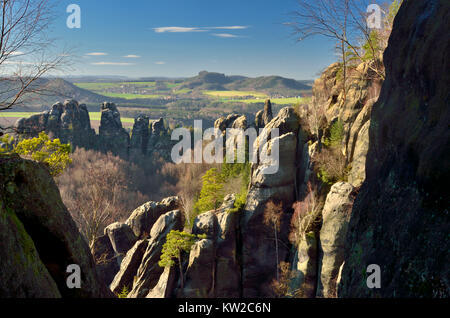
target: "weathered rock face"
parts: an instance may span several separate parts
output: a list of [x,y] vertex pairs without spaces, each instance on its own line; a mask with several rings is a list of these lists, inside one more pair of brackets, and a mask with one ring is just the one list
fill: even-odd
[[183,296],[189,298],[205,298],[214,296],[215,266],[215,256],[214,241],[210,239],[203,239],[198,241],[192,246],[189,256],[189,262],[186,274],[186,283],[183,290]]
[[240,118],[240,120],[241,124],[243,120],[242,116],[241,116],[237,114],[231,114],[226,117],[221,117],[215,121],[214,126],[214,128],[221,130],[223,133],[228,128],[232,128],[233,125],[235,121],[239,118]]
[[126,130],[122,126],[119,112],[115,104],[106,102],[101,105],[101,120],[99,130],[99,145],[102,150],[106,151],[110,151],[115,154],[120,156],[127,157],[129,153],[130,137]]
[[132,150],[145,155],[147,154],[147,150],[149,137],[150,133],[149,126],[149,117],[144,115],[139,115],[135,120],[133,127],[130,143],[130,146]]
[[120,258],[116,254],[109,239],[108,235],[102,235],[95,240],[93,244],[91,249],[96,265],[97,272],[101,280],[108,286],[110,285],[120,268]]
[[[450,297],[449,269],[449,217],[448,213],[450,169],[450,138],[448,126],[450,119],[449,95],[450,75],[449,39],[441,32],[450,28],[450,5],[449,1],[429,0],[405,1],[396,18],[393,31],[385,54],[386,78],[378,101],[373,107],[369,132],[370,140],[366,166],[366,179],[355,202],[348,231],[346,258],[338,293],[340,297]],[[366,283],[366,267],[372,263],[381,267],[381,289],[368,289]]]
[[[266,203],[271,200],[283,202],[285,208],[284,219],[289,219],[289,209],[295,199],[295,182],[297,166],[297,154],[302,152],[302,148],[305,142],[300,128],[299,119],[292,108],[284,108],[279,113],[265,128],[255,143],[255,152],[263,137],[273,128],[278,128],[280,137],[274,138],[267,142],[263,147],[271,148],[275,140],[279,140],[279,170],[274,174],[265,174],[267,167],[265,163],[261,163],[252,167],[251,183],[242,220],[242,257],[243,275],[242,280],[244,297],[262,297],[268,295],[268,285],[275,275],[277,267],[277,259],[284,260],[288,252],[284,245],[280,247],[279,256],[276,255],[273,233],[262,221]],[[285,222],[282,222],[279,240],[287,241],[287,230]]]
[[238,213],[230,213],[228,210],[234,206],[235,199],[235,195],[228,195],[225,199],[221,207],[215,211],[209,211],[199,215],[194,221],[193,234],[200,235],[205,234],[207,238],[196,242],[190,253],[188,266],[186,274],[186,283],[182,295],[189,298],[195,297],[235,298],[241,296],[240,283],[240,268],[238,260],[237,239],[239,217]]
[[106,235],[109,237],[112,247],[116,255],[122,255],[126,254],[129,249],[134,245],[137,239],[129,225],[125,223],[120,222],[116,222],[111,224],[105,228],[104,233]]
[[264,110],[262,110],[256,113],[255,120],[255,125],[256,129],[264,128],[273,118],[272,110],[272,106],[270,101],[269,99],[265,101],[265,103]]
[[125,223],[133,230],[135,236],[139,238],[143,238],[148,236],[151,230],[153,225],[158,219],[161,215],[179,208],[180,206],[180,198],[175,196],[166,198],[159,202],[150,201],[135,209]]
[[[93,259],[88,246],[80,234],[68,211],[63,204],[57,187],[47,169],[39,164],[12,156],[1,156],[0,161],[0,225],[1,247],[0,296],[6,297],[106,297],[110,295],[105,285],[98,279]],[[66,270],[70,264],[79,264],[82,275],[81,289],[69,289],[66,284],[67,275]]]
[[165,127],[163,118],[159,118],[161,119],[151,122],[151,131],[150,136],[147,147],[147,153],[149,156],[156,155],[168,161],[172,160],[171,159],[171,151],[176,142],[171,140],[171,137]]
[[351,216],[354,198],[353,187],[350,183],[340,182],[333,185],[327,196],[325,204],[322,213],[323,223],[320,232],[320,253],[319,270],[320,276],[317,293],[319,297],[333,298],[337,297],[337,288],[336,283],[339,270],[344,261],[346,235],[349,221]]
[[318,271],[318,241],[314,232],[309,232],[305,238],[300,241],[294,258],[292,271],[293,277],[290,283],[290,290],[291,294],[304,298],[314,298],[316,294]]
[[148,244],[137,272],[136,278],[131,291],[128,296],[130,298],[141,298],[146,297],[151,290],[156,286],[164,269],[158,265],[164,243],[165,243],[167,234],[173,230],[181,230],[183,226],[182,219],[182,214],[180,210],[175,210],[162,215],[152,227]]
[[161,275],[157,284],[149,293],[145,298],[170,298],[174,291],[178,277],[178,271],[173,267],[166,267],[162,275]]
[[125,286],[127,290],[131,290],[133,283],[134,278],[141,263],[143,256],[148,244],[148,240],[145,239],[137,241],[133,247],[128,251],[125,257],[121,262],[120,269],[114,278],[113,282],[111,283],[110,288],[115,294],[120,294]]
[[85,104],[79,104],[74,100],[67,100],[63,103],[57,103],[52,106],[51,110],[25,118],[19,119],[16,123],[17,132],[28,137],[36,137],[39,133],[44,131],[55,138],[59,138],[64,143],[70,143],[75,147],[79,147],[90,148],[94,146],[95,142],[95,132],[91,127],[89,114]]

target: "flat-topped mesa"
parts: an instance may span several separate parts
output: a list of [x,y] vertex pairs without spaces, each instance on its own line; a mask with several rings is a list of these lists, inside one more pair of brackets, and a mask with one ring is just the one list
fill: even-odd
[[67,100],[63,103],[59,102],[53,105],[50,110],[32,116],[28,118],[21,118],[16,122],[15,127],[18,134],[28,137],[35,137],[41,132],[45,132],[55,138],[59,138],[64,143],[70,143],[75,147],[83,147],[88,148],[92,147],[94,142],[95,132],[91,127],[89,113],[85,104],[80,104],[74,100]]

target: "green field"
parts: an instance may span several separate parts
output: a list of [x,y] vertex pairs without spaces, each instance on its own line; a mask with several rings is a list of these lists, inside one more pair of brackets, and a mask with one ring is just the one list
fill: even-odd
[[83,83],[74,83],[74,85],[80,88],[96,92],[100,92],[105,90],[107,89],[116,88],[122,86],[128,86],[130,85],[142,87],[154,87],[156,86],[156,82],[129,82],[107,83],[93,83],[85,82]]
[[214,97],[225,98],[231,98],[242,97],[251,96],[257,98],[265,98],[269,97],[266,94],[257,92],[243,91],[203,91],[203,94]]
[[167,95],[149,94],[135,94],[117,93],[97,92],[97,93],[107,97],[117,98],[128,99],[126,100],[141,99],[158,99],[163,98]]
[[[271,98],[271,103],[281,105],[292,105],[300,103],[306,103],[308,100],[308,98],[273,98],[272,100]],[[234,99],[230,100],[226,100],[229,102],[237,102],[249,104],[258,103],[264,103],[266,99]]]
[[[0,118],[24,118],[29,117],[35,114],[39,114],[36,112],[0,112]],[[98,121],[100,121],[101,117],[101,113],[99,112],[90,112],[89,115],[91,120]],[[124,117],[122,118],[121,119],[122,123],[134,123],[134,119],[132,118],[128,118]]]

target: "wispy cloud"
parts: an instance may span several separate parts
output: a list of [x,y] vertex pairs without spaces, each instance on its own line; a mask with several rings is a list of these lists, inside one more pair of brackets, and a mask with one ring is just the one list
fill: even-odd
[[122,56],[125,58],[139,58],[142,56],[137,55],[129,54],[131,55]]
[[216,29],[229,30],[233,30],[246,29],[250,27],[248,26],[219,26],[217,27],[208,27],[205,29]]
[[11,52],[10,55],[13,56],[22,55],[26,53],[19,51],[13,51],[15,52]]
[[96,63],[91,63],[91,65],[104,66],[126,66],[135,65],[134,63],[130,63],[116,62],[94,62]]
[[240,30],[249,28],[249,26],[244,26],[236,25],[234,26],[224,26],[202,27],[181,27],[177,26],[161,27],[153,28],[153,30],[157,33],[178,33],[199,32],[208,32],[211,30]]
[[163,61],[158,61],[154,63],[158,65],[163,65],[167,63]]
[[213,33],[212,35],[217,37],[226,38],[237,38],[241,36],[233,35],[235,34],[223,33]]
[[167,32],[172,33],[178,33],[197,32],[204,32],[205,30],[200,29],[202,28],[192,27],[180,27],[173,26],[169,27],[162,27],[152,28],[154,29],[156,33],[163,33]]
[[105,56],[109,55],[107,53],[99,52],[90,52],[92,53],[87,53],[84,55],[91,56]]

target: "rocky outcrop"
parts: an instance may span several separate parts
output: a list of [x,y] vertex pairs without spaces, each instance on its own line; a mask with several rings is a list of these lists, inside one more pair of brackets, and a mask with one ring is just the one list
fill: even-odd
[[41,132],[45,132],[55,138],[59,138],[64,143],[70,143],[75,147],[92,148],[95,144],[95,132],[91,127],[89,114],[85,104],[79,104],[74,100],[67,100],[63,103],[58,103],[54,104],[49,111],[34,115],[28,118],[22,118],[17,121],[15,125],[18,134],[28,137],[35,137]]
[[[49,173],[47,168],[37,163],[21,159],[15,156],[0,156],[0,234],[1,238],[0,259],[0,296],[5,297],[107,297],[111,295],[104,284],[100,281],[97,275],[94,262],[88,246],[82,237],[69,213],[63,204],[57,187]],[[79,265],[81,270],[81,288],[70,289],[65,282],[68,276],[67,267],[72,264]]]
[[295,254],[291,271],[293,276],[289,284],[289,291],[291,295],[304,298],[314,298],[316,295],[318,271],[318,241],[315,232],[311,231],[305,235],[305,238],[300,241]]
[[114,251],[118,256],[126,254],[129,249],[134,245],[137,239],[129,225],[125,223],[121,222],[116,222],[111,224],[105,228],[104,233],[106,235],[109,237],[112,247]]
[[139,115],[135,120],[132,131],[130,142],[130,146],[132,150],[138,153],[145,155],[147,154],[147,150],[149,138],[149,117],[144,115]]
[[234,205],[235,199],[235,195],[228,195],[220,208],[214,211],[209,211],[199,215],[194,221],[193,234],[200,235],[206,235],[206,238],[196,242],[191,251],[189,257],[189,261],[186,273],[186,282],[184,290],[182,292],[183,297],[194,298],[201,297],[234,298],[241,296],[240,285],[240,270],[237,247],[239,215],[229,211]]
[[[243,275],[242,280],[244,297],[260,297],[269,295],[268,286],[276,274],[277,260],[285,259],[288,251],[283,245],[280,249],[279,256],[275,255],[273,232],[262,222],[266,203],[271,200],[282,202],[285,208],[283,219],[289,219],[290,207],[295,200],[295,188],[297,169],[297,154],[301,153],[305,140],[299,123],[299,119],[292,108],[284,108],[279,113],[265,128],[255,143],[255,152],[262,138],[266,137],[272,128],[279,128],[279,136],[268,141],[261,147],[271,149],[275,141],[279,141],[279,170],[274,174],[265,174],[268,162],[262,162],[253,165],[249,191],[242,220],[242,257]],[[287,242],[287,224],[283,221],[279,239]]]
[[173,147],[176,143],[176,141],[172,141],[167,129],[165,127],[163,118],[159,118],[161,119],[151,122],[151,127],[150,136],[147,147],[147,156],[158,156],[162,158],[167,161],[171,161],[171,151]]
[[226,117],[221,117],[215,121],[214,126],[214,128],[218,129],[223,132],[228,128],[232,128],[233,124],[239,117],[242,125],[243,118],[240,118],[241,116],[237,114],[231,114]]
[[96,265],[97,272],[101,280],[108,286],[110,285],[120,268],[120,257],[117,256],[113,248],[110,240],[108,235],[103,235],[95,239],[91,249]]
[[183,226],[182,219],[182,214],[180,210],[175,210],[162,215],[152,227],[148,244],[139,267],[136,274],[136,280],[134,281],[133,288],[127,297],[134,298],[141,298],[146,297],[149,292],[156,286],[164,269],[159,266],[158,262],[159,262],[163,246],[166,240],[166,237],[169,232],[173,230],[181,230]]
[[161,275],[157,284],[149,293],[145,298],[170,298],[173,294],[178,277],[176,269],[173,267],[166,267]]
[[123,128],[122,123],[120,118],[120,114],[115,104],[106,102],[101,105],[101,120],[99,130],[99,147],[104,151],[110,151],[114,154],[127,158],[129,154],[130,141],[130,137],[126,130]]
[[264,128],[273,118],[272,109],[272,107],[270,99],[266,99],[264,107],[264,110],[258,111],[255,116],[255,125],[256,129]]
[[116,294],[120,294],[122,292],[123,288],[127,288],[127,290],[131,290],[137,271],[141,263],[143,256],[148,244],[148,239],[137,241],[133,247],[129,250],[124,258],[121,263],[120,269],[114,278],[109,288]]
[[340,182],[333,185],[327,196],[325,204],[322,213],[322,226],[320,230],[320,241],[319,246],[320,250],[319,273],[319,277],[317,295],[319,297],[333,298],[337,297],[337,288],[336,283],[340,267],[344,263],[345,250],[345,246],[348,224],[351,216],[354,198],[353,187],[350,183]]
[[[450,69],[449,38],[442,35],[442,30],[449,30],[450,4],[446,1],[430,0],[404,1],[396,18],[393,31],[384,58],[386,69],[386,77],[379,99],[373,107],[369,133],[370,140],[366,164],[366,177],[355,202],[348,231],[346,257],[338,292],[339,297],[449,297],[450,290],[448,259],[450,247],[448,234],[449,224],[448,212],[450,169],[449,134],[450,110],[448,88],[450,84],[449,67]],[[381,270],[381,288],[368,289],[366,269],[371,264],[378,264]]]
[[160,202],[149,201],[136,209],[132,212],[129,218],[125,222],[133,231],[135,236],[139,238],[149,237],[148,236],[154,224],[162,214],[164,214],[170,211],[178,209],[180,206],[180,201],[179,197],[173,196],[164,199]]

